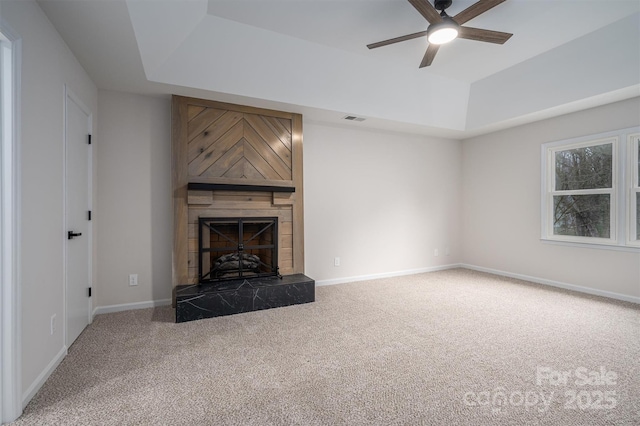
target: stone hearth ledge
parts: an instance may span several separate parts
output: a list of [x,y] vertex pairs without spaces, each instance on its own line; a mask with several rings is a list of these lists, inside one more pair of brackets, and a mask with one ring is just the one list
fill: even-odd
[[231,280],[214,283],[208,283],[200,285],[181,285],[176,288],[176,323],[182,322],[280,307],[313,302],[315,298],[315,281],[302,274],[293,274],[279,278],[275,276]]

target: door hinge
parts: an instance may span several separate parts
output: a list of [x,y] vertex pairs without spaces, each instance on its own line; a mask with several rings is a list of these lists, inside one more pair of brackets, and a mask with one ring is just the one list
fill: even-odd
[[91,297],[92,295],[92,289],[90,286],[88,289],[88,297]]
[[92,136],[90,133],[88,136],[88,144],[91,145],[92,143]]
[[92,219],[92,211],[88,211],[88,220],[91,221]]

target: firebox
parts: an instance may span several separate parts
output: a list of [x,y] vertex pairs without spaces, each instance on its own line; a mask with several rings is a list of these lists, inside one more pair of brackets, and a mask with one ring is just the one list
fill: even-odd
[[201,218],[199,219],[198,236],[198,284],[242,278],[272,276],[279,276],[278,265],[278,217],[242,218]]

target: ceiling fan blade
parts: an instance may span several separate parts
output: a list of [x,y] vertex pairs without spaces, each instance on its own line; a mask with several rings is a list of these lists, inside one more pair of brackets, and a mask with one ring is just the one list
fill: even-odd
[[387,40],[374,43],[367,45],[368,49],[372,49],[404,41],[426,36],[427,31],[423,31],[415,33],[406,35]]
[[440,46],[435,44],[430,44],[427,49],[424,56],[419,68],[423,68],[431,65]]
[[437,23],[443,21],[439,13],[428,0],[408,0],[413,6],[428,22],[432,24]]
[[494,7],[502,3],[507,0],[481,0],[476,3],[454,16],[453,18],[457,23],[461,25],[470,20]]
[[498,44],[503,44],[514,34],[502,32],[468,27],[462,26],[459,30],[458,38],[473,40]]

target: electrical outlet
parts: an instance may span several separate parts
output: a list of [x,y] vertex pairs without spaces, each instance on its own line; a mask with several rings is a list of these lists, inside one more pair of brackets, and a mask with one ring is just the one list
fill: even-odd
[[434,250],[434,255],[435,257],[439,256],[439,250],[437,249]]
[[334,260],[334,265],[335,267],[339,267],[340,265],[340,257],[335,257]]
[[56,330],[56,314],[53,314],[50,319],[50,334],[53,335],[55,334]]
[[129,286],[137,286],[138,284],[138,274],[130,274],[129,277]]

